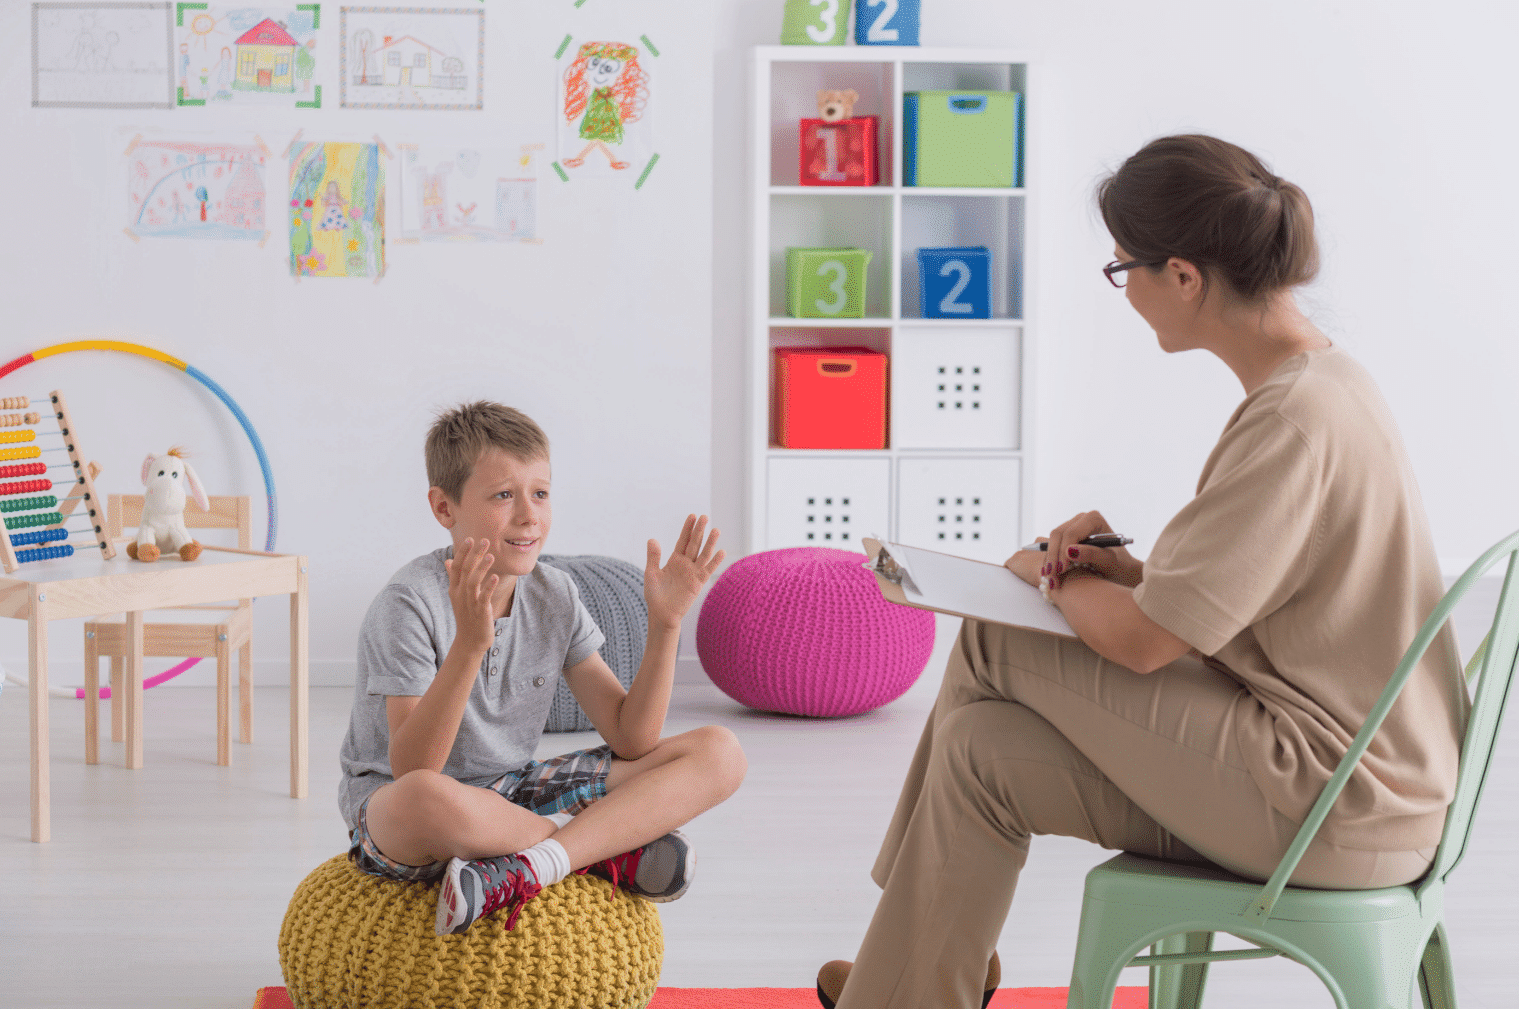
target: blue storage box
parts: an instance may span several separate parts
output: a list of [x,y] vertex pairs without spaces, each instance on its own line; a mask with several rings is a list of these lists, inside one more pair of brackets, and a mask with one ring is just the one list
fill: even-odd
[[920,313],[923,318],[968,319],[987,319],[991,317],[991,258],[989,249],[982,246],[963,247],[920,248],[917,252],[920,280]]
[[886,45],[915,46],[919,44],[920,0],[856,0],[854,39],[857,45]]

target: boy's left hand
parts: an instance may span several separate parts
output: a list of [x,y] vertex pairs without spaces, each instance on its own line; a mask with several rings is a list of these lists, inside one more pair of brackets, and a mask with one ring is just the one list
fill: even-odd
[[661,569],[661,548],[656,540],[648,540],[648,559],[644,575],[644,592],[651,622],[677,628],[695,600],[702,587],[725,557],[725,552],[714,547],[720,532],[714,528],[703,544],[708,516],[688,515],[668,563]]

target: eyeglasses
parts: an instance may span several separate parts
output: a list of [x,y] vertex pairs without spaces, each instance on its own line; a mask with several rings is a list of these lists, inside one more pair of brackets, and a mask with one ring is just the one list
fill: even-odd
[[1104,275],[1115,288],[1124,288],[1127,279],[1124,274],[1128,271],[1138,267],[1150,267],[1162,265],[1169,260],[1162,259],[1149,261],[1138,260],[1124,263],[1114,260],[1103,268]]

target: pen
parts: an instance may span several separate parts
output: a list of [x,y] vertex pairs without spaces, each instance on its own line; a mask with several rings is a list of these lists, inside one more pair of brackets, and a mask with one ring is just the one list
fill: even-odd
[[[1115,533],[1100,533],[1088,537],[1078,542],[1082,545],[1088,545],[1109,548],[1123,546],[1133,543],[1134,539]],[[1048,543],[1046,541],[1027,545],[1020,549],[1029,551],[1047,551]]]

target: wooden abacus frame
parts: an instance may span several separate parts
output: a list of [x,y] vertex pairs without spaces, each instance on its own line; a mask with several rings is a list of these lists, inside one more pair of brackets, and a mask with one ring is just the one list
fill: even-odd
[[[39,528],[57,528],[69,519],[82,499],[103,559],[112,559],[116,552],[105,531],[104,502],[95,491],[93,480],[100,468],[94,463],[85,463],[62,390],[54,390],[49,393],[49,399],[73,469],[74,477],[71,486],[83,492],[68,495],[59,501],[58,510],[63,521]],[[0,529],[0,561],[6,574],[15,573],[19,564],[9,528]],[[0,399],[0,409],[8,409],[19,402],[18,409],[29,410],[32,405],[30,401],[17,398]],[[55,488],[63,481],[52,481]]]

